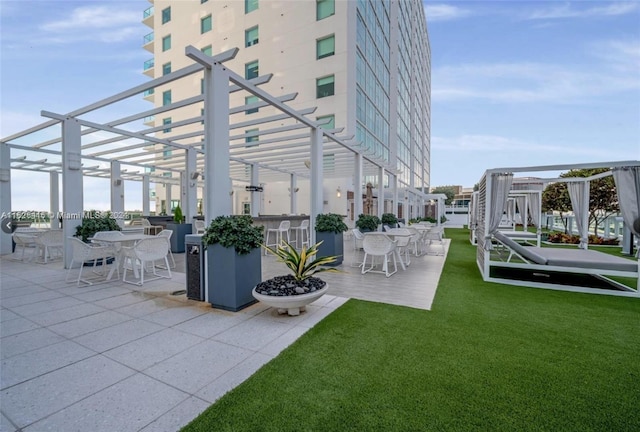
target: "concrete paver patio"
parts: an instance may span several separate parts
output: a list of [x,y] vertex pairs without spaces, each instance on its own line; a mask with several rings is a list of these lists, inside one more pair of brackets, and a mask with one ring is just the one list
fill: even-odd
[[[212,309],[208,303],[194,301],[170,294],[185,288],[185,273],[174,272],[172,280],[156,280],[137,287],[116,281],[80,287],[64,282],[65,274],[60,261],[45,265],[17,262],[4,257],[0,261],[0,357],[1,361],[0,390],[0,431],[169,431],[181,428],[228,391],[243,381],[351,297],[428,309],[431,305],[445,256],[412,257],[412,266],[388,279],[378,274],[361,275],[358,268],[348,267],[358,259],[349,242],[345,241],[345,274],[322,274],[330,285],[330,292],[307,308],[307,312],[298,317],[279,316],[275,310],[259,303],[237,313]],[[263,258],[263,278],[285,273],[283,266],[270,256]]]

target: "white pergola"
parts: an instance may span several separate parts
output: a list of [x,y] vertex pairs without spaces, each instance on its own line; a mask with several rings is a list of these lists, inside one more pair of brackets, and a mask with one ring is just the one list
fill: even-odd
[[[65,267],[70,264],[71,246],[67,238],[73,236],[84,212],[82,188],[84,176],[110,179],[111,211],[117,216],[124,213],[124,180],[141,181],[143,192],[142,214],[149,215],[149,184],[180,185],[180,199],[187,221],[197,214],[197,188],[202,187],[206,223],[216,217],[232,213],[232,184],[258,185],[278,181],[290,181],[291,213],[297,213],[297,180],[306,177],[310,182],[310,224],[314,225],[316,215],[323,212],[323,178],[354,178],[355,197],[363,196],[362,179],[366,176],[377,176],[381,185],[386,174],[395,210],[401,193],[412,197],[412,201],[424,201],[425,193],[398,181],[397,169],[349,136],[341,136],[342,129],[322,129],[323,123],[307,118],[316,108],[294,109],[284,103],[295,99],[296,93],[275,97],[258,87],[272,79],[270,74],[247,80],[226,67],[223,63],[236,57],[238,49],[232,49],[215,56],[208,56],[190,45],[184,53],[195,63],[66,114],[42,111],[41,115],[51,120],[0,140],[0,213],[11,214],[11,170],[50,172],[50,211],[55,214],[61,209],[58,201],[59,177],[62,177],[62,211],[65,216],[73,216],[74,223],[63,223],[65,242]],[[166,84],[180,80],[193,80],[203,76],[204,91],[158,107],[108,120],[113,112],[127,112],[126,102],[152,93]],[[152,127],[154,116],[172,113],[191,106],[201,107],[202,115]],[[237,92],[258,96],[259,102],[230,106],[230,95]],[[0,254],[11,253],[11,235],[3,231],[0,235]],[[249,120],[235,121],[234,116],[256,108],[265,113]],[[260,192],[251,192],[252,214],[257,217]],[[168,137],[155,137],[156,133],[169,128],[177,132]],[[355,213],[362,213],[362,201],[355,199]],[[259,132],[247,134],[246,129],[261,124]],[[169,202],[171,188],[166,188]],[[51,224],[57,228],[57,219]]]

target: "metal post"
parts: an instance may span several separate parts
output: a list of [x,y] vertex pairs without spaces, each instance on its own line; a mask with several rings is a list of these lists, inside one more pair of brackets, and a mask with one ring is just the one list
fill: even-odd
[[3,225],[0,231],[0,255],[8,254],[12,253],[12,236],[10,231],[11,215],[11,175],[10,162],[11,158],[10,151],[10,147],[4,143],[0,143],[0,222]]
[[354,170],[354,207],[353,216],[355,222],[359,215],[363,213],[363,190],[362,186],[363,178],[363,155],[357,152],[354,156],[355,167]]
[[185,161],[186,167],[185,180],[186,186],[183,198],[184,209],[186,218],[186,223],[192,223],[194,218],[197,214],[197,168],[196,164],[197,160],[197,151],[193,148],[187,148],[185,156]]
[[150,176],[147,174],[143,175],[142,190],[142,215],[146,217],[150,215]]
[[62,172],[63,206],[64,215],[63,226],[64,250],[64,258],[65,268],[69,268],[73,254],[71,242],[69,238],[75,235],[76,227],[82,223],[83,211],[83,175],[81,167],[81,127],[79,122],[74,118],[66,118],[62,123]]
[[384,212],[384,204],[385,200],[384,195],[384,168],[379,166],[378,175],[378,197],[377,216],[381,219]]
[[[310,184],[310,227],[315,227],[315,223],[317,215],[323,213],[323,141],[323,131],[319,128],[311,128],[311,165],[310,169],[311,173]],[[315,229],[310,229],[310,244],[316,244]]]
[[60,229],[60,222],[58,217],[60,212],[59,201],[59,177],[58,172],[52,171],[50,173],[50,229]]
[[392,178],[393,186],[392,185],[393,189],[392,210],[393,209],[392,213],[397,217],[398,217],[398,200],[399,196],[398,189],[398,182],[397,175],[393,175],[393,180]]
[[297,208],[297,175],[293,173],[290,176],[290,213],[292,214],[296,214],[298,213]]
[[170,183],[165,183],[165,211],[167,215],[171,215],[172,213],[171,203],[172,197],[172,184]]
[[[250,195],[251,199],[251,214],[253,217],[257,217],[260,211],[261,196],[264,194],[263,192],[251,191]],[[259,186],[259,166],[256,164],[251,164],[251,186]]]
[[111,161],[111,190],[110,194],[111,202],[111,210],[113,217],[115,217],[117,222],[120,227],[124,227],[124,182],[121,176],[121,166],[119,161]]

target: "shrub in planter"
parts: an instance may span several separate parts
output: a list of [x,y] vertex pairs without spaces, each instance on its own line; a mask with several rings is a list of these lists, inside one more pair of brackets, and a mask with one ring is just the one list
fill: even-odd
[[318,249],[319,256],[334,256],[338,257],[328,265],[338,265],[342,263],[343,259],[343,232],[347,231],[348,227],[343,221],[343,217],[338,214],[331,213],[327,214],[321,214],[317,215],[315,224],[316,240],[319,244]]
[[180,206],[178,204],[174,210],[173,217],[175,223],[178,224],[184,223],[183,222],[183,218],[184,220],[183,213]]
[[360,214],[357,221],[356,220],[355,226],[361,230],[359,231],[365,232],[376,231],[381,222],[380,218],[374,215],[368,215]]
[[96,232],[105,231],[120,231],[121,229],[114,218],[112,218],[110,212],[104,213],[94,210],[92,210],[84,214],[81,225],[76,227],[76,232],[75,236],[81,238],[83,242],[87,243],[89,238],[93,237]]
[[343,217],[338,214],[331,213],[327,214],[320,214],[316,216],[315,230],[318,232],[322,232],[333,233],[337,234],[342,233],[348,230],[348,226],[343,222]]
[[398,220],[396,216],[392,213],[383,213],[381,220],[382,224],[387,225],[391,227],[396,227]]

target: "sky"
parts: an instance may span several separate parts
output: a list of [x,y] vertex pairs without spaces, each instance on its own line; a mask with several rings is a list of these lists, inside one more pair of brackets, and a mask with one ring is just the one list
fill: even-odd
[[[424,1],[432,55],[431,138],[431,185],[474,185],[488,168],[529,166],[640,159],[640,2],[596,1],[429,1]],[[149,1],[12,1],[0,0],[0,138],[47,120],[39,116],[42,109],[63,114],[149,80],[141,73],[143,62],[151,56],[142,47],[142,38],[150,30],[141,23],[142,11],[150,6]],[[12,171],[13,208],[48,209],[48,175]],[[85,208],[108,209],[108,180],[86,178],[84,190]],[[140,183],[126,182],[125,209],[139,208],[142,191]],[[150,108],[148,102],[139,99],[139,110]]]

